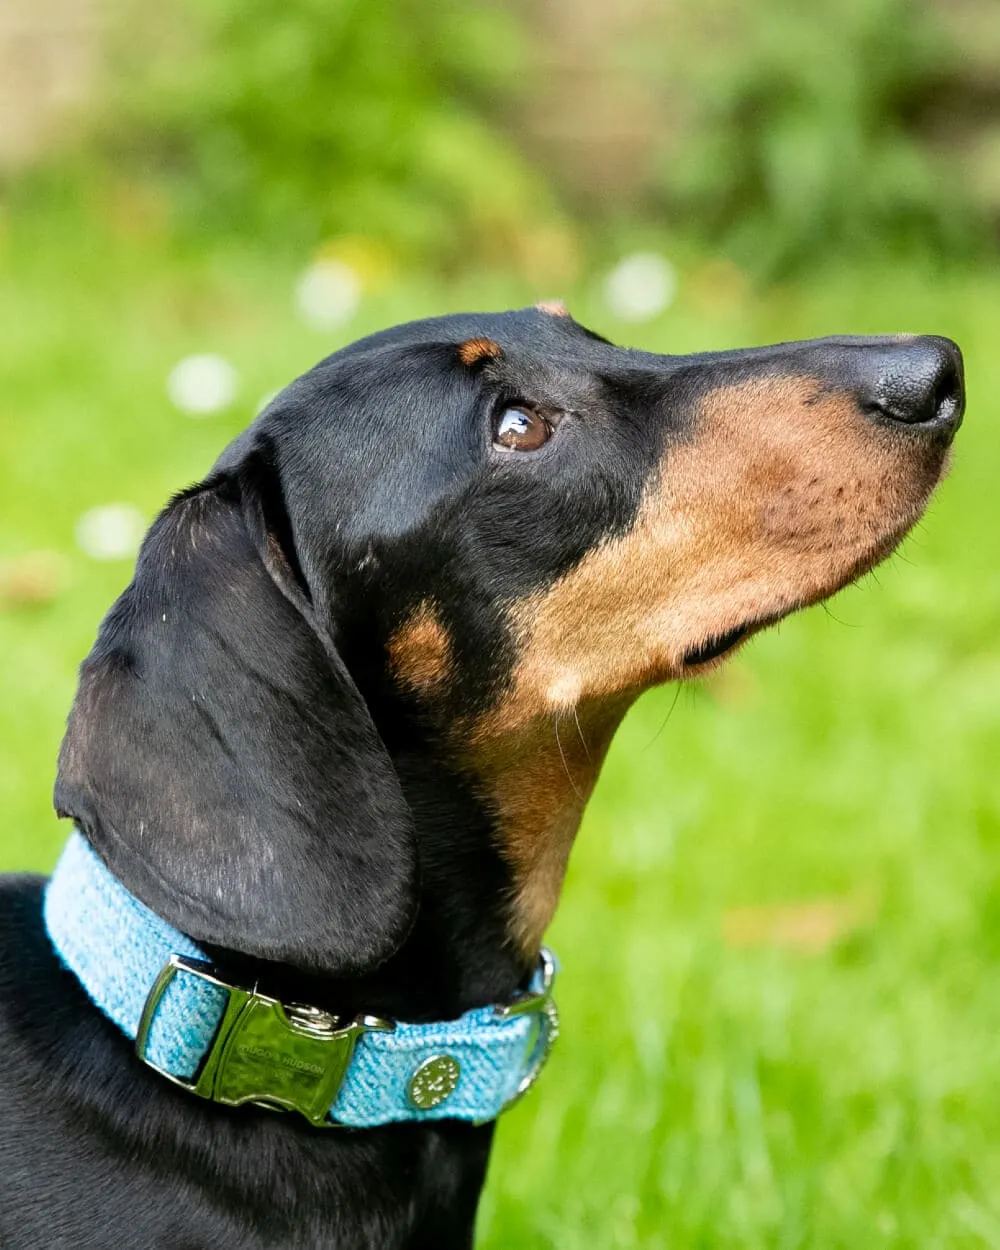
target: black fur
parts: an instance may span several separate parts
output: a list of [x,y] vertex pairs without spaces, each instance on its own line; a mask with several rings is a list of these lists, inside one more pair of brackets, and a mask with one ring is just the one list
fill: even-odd
[[[380,333],[331,357],[290,386],[223,455],[205,482],[175,497],[148,533],[132,583],[111,610],[84,665],[60,760],[55,805],[78,823],[113,871],[159,914],[206,945],[230,979],[336,1011],[432,1021],[511,996],[529,970],[507,938],[509,871],[495,846],[490,815],[440,749],[434,721],[392,682],[385,651],[392,632],[427,598],[440,608],[457,660],[441,713],[446,718],[488,707],[504,689],[518,645],[505,626],[505,605],[555,580],[598,543],[632,524],[645,484],[674,441],[689,438],[693,400],[721,380],[803,371],[841,387],[854,385],[848,362],[872,345],[846,340],[692,358],[657,357],[613,347],[568,319],[530,311],[445,318]],[[0,886],[0,1245],[17,1250],[102,1248],[430,1247],[469,1247],[493,1130],[454,1122],[328,1132],[257,1108],[224,1109],[182,1093],[147,1069],[54,957],[40,921],[41,879],[11,877]],[[491,450],[490,419],[497,407],[520,399],[567,411],[566,428],[535,456],[506,456]],[[496,340],[503,354],[480,365],[461,362],[458,345],[478,335]]]

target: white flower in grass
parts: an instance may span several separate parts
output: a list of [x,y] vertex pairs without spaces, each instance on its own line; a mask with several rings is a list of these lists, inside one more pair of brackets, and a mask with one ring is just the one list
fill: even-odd
[[167,378],[167,393],[174,406],[192,418],[211,415],[229,406],[235,398],[238,388],[238,373],[234,366],[222,356],[214,353],[205,353],[185,357],[174,366]]
[[295,307],[300,317],[310,328],[321,331],[333,329],[349,321],[358,308],[362,293],[361,279],[355,269],[341,260],[327,258],[316,261],[303,271],[295,287],[294,298]]
[[624,321],[639,322],[650,320],[664,311],[673,302],[677,287],[677,276],[673,265],[662,255],[652,252],[641,252],[625,257],[609,273],[604,282],[604,298],[612,314]]
[[138,509],[127,503],[110,503],[89,510],[80,516],[75,527],[75,538],[80,549],[93,559],[102,560],[124,559],[133,556],[140,545],[146,526],[145,519]]

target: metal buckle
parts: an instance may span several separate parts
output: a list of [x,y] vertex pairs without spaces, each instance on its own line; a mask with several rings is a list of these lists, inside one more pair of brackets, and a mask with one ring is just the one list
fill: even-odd
[[533,1044],[528,1070],[512,1096],[503,1107],[505,1111],[522,1099],[535,1083],[547,1061],[559,1033],[559,1017],[556,1005],[551,995],[556,972],[556,961],[551,951],[543,946],[540,952],[541,989],[518,995],[511,1003],[494,1009],[497,1018],[506,1019],[521,1015],[533,1014],[538,1016],[538,1030]]
[[[368,1031],[394,1031],[395,1023],[364,1014],[346,1023],[319,1008],[296,1004],[285,1005],[271,997],[226,983],[215,975],[212,964],[173,954],[158,976],[146,1000],[136,1038],[136,1051],[140,1059],[171,1082],[197,1095],[232,1107],[250,1102],[269,1109],[297,1111],[316,1127],[335,1127],[328,1114],[342,1084],[358,1037]],[[153,1064],[146,1054],[153,1018],[168,987],[181,970],[228,992],[224,1013],[196,1076],[190,1079],[181,1078]]]

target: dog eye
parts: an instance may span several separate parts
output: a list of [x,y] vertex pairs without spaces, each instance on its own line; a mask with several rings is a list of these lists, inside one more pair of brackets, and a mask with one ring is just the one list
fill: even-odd
[[524,406],[503,409],[495,420],[493,442],[495,448],[506,451],[532,451],[541,447],[553,434],[553,425],[538,412]]

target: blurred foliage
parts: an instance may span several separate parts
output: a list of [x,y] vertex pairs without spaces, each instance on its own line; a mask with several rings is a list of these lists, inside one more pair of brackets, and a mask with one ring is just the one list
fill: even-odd
[[88,179],[103,178],[127,219],[155,203],[169,227],[187,237],[242,234],[256,241],[300,251],[345,234],[376,239],[393,254],[448,270],[467,264],[503,266],[552,286],[571,282],[579,270],[580,237],[598,246],[639,229],[722,249],[748,270],[767,276],[808,268],[814,258],[893,248],[952,257],[982,255],[992,248],[1000,210],[1000,28],[994,0],[750,0],[634,0],[612,7],[593,0],[541,0],[536,4],[464,0],[171,0],[149,7],[136,0],[111,0],[107,89],[82,163]]
[[519,28],[501,8],[460,6],[447,0],[428,6],[409,0],[181,0],[154,8],[123,0],[113,23],[110,93],[98,125],[98,147],[115,170],[166,190],[183,230],[204,233],[243,231],[281,243],[302,244],[359,231],[440,261],[459,259],[467,246],[500,254],[527,221],[552,222],[557,219],[548,185],[470,102],[469,75],[496,84],[517,55]]
[[853,254],[870,247],[922,248],[954,257],[991,247],[990,225],[1000,221],[1000,29],[995,0],[818,0],[804,6],[784,0],[633,0],[621,6],[573,6],[569,0],[546,0],[550,15],[535,49],[544,99],[522,122],[587,213],[657,222],[726,249],[737,261],[765,273],[806,267],[818,251]]
[[765,268],[799,266],[819,249],[856,251],[874,245],[913,243],[953,254],[985,241],[983,204],[976,201],[955,152],[935,147],[930,123],[936,103],[960,82],[962,66],[957,36],[948,26],[946,7],[921,0],[815,0],[806,7],[779,0],[747,4],[737,0],[689,0],[671,7],[671,30],[658,44],[669,50],[669,68],[646,61],[652,82],[668,83],[666,107],[687,119],[671,140],[657,146],[651,176],[654,193],[674,218],[694,220],[712,237],[725,240],[738,255]]

